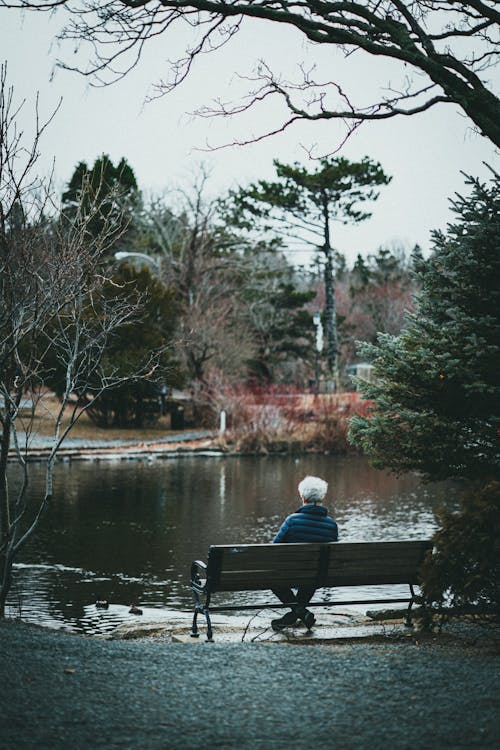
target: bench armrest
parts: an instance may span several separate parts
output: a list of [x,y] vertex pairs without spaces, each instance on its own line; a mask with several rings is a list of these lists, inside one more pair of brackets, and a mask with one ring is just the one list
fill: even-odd
[[206,584],[206,580],[203,584],[201,576],[202,576],[206,579],[207,566],[203,561],[197,560],[192,563],[191,568],[191,588],[195,591],[200,594],[205,592]]

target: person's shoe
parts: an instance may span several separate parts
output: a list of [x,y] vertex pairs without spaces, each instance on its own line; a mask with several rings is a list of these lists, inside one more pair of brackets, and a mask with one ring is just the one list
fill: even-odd
[[313,613],[305,608],[301,607],[295,610],[296,615],[305,625],[310,631],[315,622],[315,617]]
[[273,630],[278,631],[291,626],[295,624],[297,620],[295,613],[290,611],[286,613],[283,617],[271,621],[271,626]]

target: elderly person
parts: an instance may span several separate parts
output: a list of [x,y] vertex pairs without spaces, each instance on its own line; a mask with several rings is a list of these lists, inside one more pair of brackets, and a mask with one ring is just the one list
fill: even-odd
[[[323,504],[328,488],[328,483],[319,477],[307,476],[297,485],[302,504],[295,512],[286,518],[273,541],[275,543],[321,543],[338,541],[338,529],[336,521],[328,515],[328,510]],[[296,594],[287,588],[273,589],[273,593],[279,598],[282,603],[290,606],[292,610],[279,619],[272,620],[271,625],[274,630],[278,631],[293,625],[300,619],[309,630],[315,622],[314,614],[306,608],[315,592],[314,588],[299,587]]]

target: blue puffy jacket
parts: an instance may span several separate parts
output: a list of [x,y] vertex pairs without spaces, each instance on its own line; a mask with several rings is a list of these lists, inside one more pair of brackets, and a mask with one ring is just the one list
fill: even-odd
[[336,521],[328,515],[328,509],[322,505],[306,504],[298,508],[296,512],[286,518],[273,541],[275,543],[295,543],[306,542],[304,543],[333,542],[338,540],[338,529]]

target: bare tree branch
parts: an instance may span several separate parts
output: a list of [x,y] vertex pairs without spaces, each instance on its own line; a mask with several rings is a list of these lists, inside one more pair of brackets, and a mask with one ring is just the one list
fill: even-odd
[[[153,98],[176,87],[185,80],[199,55],[220,49],[238,33],[243,19],[268,21],[297,29],[310,43],[338,48],[347,56],[356,50],[365,54],[368,60],[380,57],[399,62],[409,69],[409,86],[403,96],[387,99],[374,90],[370,104],[341,106],[343,97],[339,83],[332,83],[340,97],[339,106],[309,108],[292,101],[294,87],[268,72],[264,74],[262,86],[240,106],[204,108],[205,115],[212,109],[223,115],[238,114],[259,103],[271,93],[278,94],[291,109],[292,116],[262,135],[243,138],[234,142],[242,144],[278,133],[300,120],[339,120],[345,123],[349,133],[364,121],[415,115],[441,103],[454,104],[463,110],[481,133],[500,147],[500,110],[498,100],[483,72],[498,60],[500,11],[494,0],[476,0],[472,2],[429,0],[368,0],[353,2],[258,0],[155,0],[109,0],[103,4],[95,0],[37,1],[21,0],[11,2],[0,0],[0,7],[48,10],[64,6],[70,17],[61,37],[89,45],[91,52],[88,66],[79,70],[97,85],[106,85],[126,75],[140,60],[146,44],[153,39],[175,33],[180,24],[189,25],[197,39],[180,59],[171,61],[170,78],[159,77]],[[464,52],[464,39],[475,45],[473,54]],[[412,84],[423,74],[426,80],[424,86]]]

